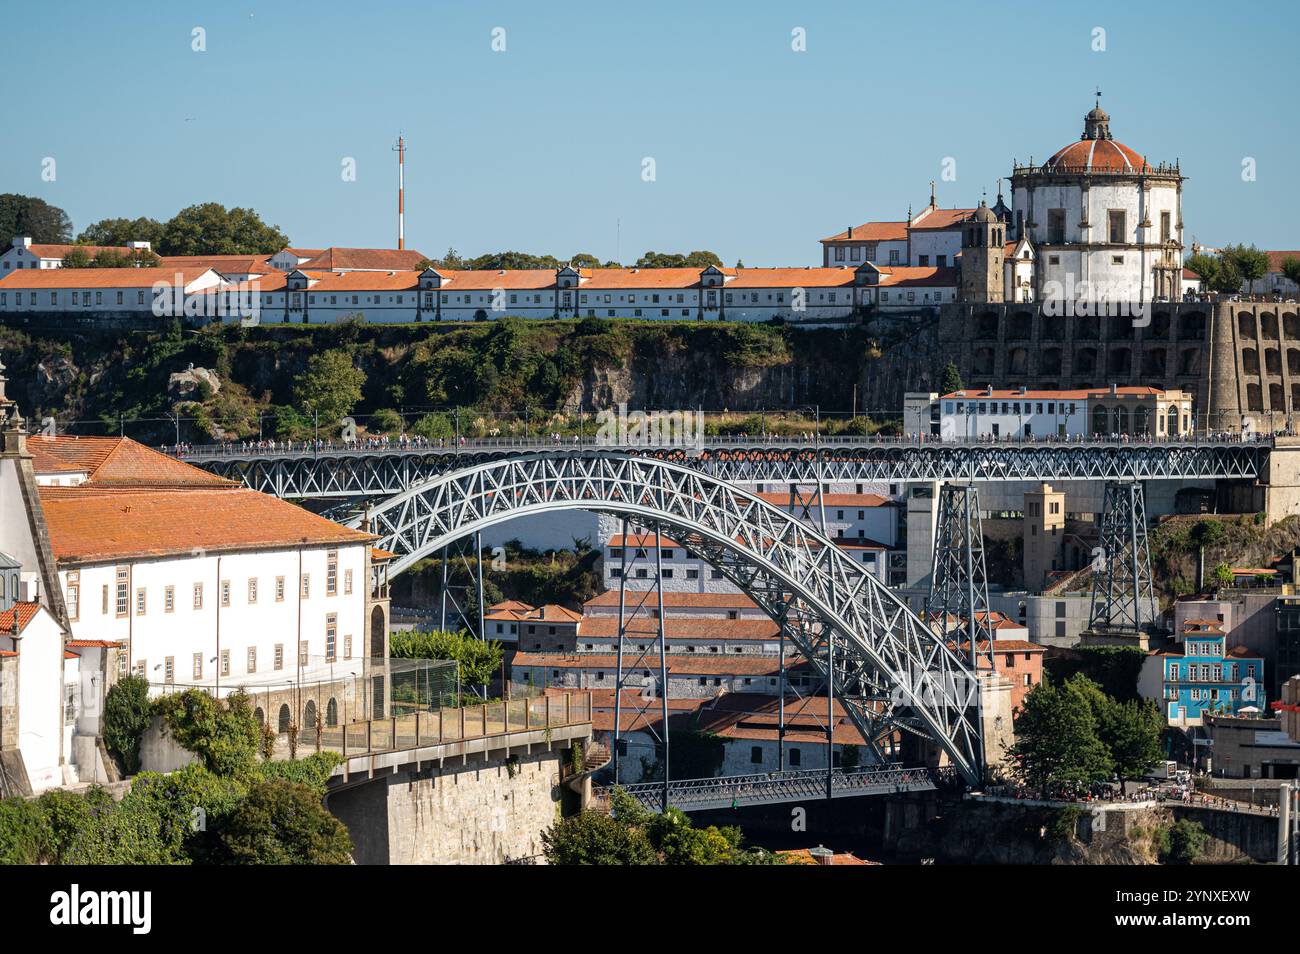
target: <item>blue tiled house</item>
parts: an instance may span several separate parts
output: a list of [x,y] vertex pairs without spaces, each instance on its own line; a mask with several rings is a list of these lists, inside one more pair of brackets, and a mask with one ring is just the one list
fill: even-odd
[[1265,710],[1264,661],[1243,646],[1226,650],[1226,635],[1217,621],[1189,620],[1184,624],[1182,645],[1154,652],[1148,659],[1142,680],[1143,695],[1156,696],[1163,706],[1169,724],[1183,727],[1201,725],[1203,713],[1210,712],[1237,714],[1247,707]]

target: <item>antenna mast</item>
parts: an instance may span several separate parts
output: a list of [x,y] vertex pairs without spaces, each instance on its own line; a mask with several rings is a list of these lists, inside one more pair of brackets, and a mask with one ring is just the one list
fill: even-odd
[[404,250],[404,155],[406,148],[404,139],[399,133],[399,139],[393,149],[398,155],[398,239],[397,246],[398,250]]

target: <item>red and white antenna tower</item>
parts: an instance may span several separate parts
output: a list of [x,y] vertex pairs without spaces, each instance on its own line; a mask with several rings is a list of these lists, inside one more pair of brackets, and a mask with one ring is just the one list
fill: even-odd
[[398,241],[397,246],[398,250],[404,249],[404,155],[406,148],[404,139],[399,133],[399,138],[393,149],[398,155]]

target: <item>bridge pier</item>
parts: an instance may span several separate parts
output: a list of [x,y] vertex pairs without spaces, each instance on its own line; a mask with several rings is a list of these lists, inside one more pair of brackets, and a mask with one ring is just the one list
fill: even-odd
[[1155,599],[1147,534],[1144,487],[1139,480],[1108,481],[1106,488],[1098,548],[1094,553],[1089,627],[1082,636],[1083,645],[1137,645],[1142,648],[1149,648],[1158,607]]
[[[973,669],[981,652],[991,654],[992,631],[990,623],[987,578],[978,491],[973,484],[944,483],[940,490],[938,525],[935,534],[933,568],[923,619],[939,635],[951,632],[961,640],[968,641],[967,655]],[[949,616],[956,618],[956,627],[949,629]]]

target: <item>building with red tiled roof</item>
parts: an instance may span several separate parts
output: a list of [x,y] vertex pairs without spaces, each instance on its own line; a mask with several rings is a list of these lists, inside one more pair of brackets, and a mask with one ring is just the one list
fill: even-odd
[[930,408],[938,407],[939,437],[945,441],[1040,439],[1079,439],[1090,436],[1130,437],[1143,435],[1159,439],[1189,435],[1194,429],[1192,394],[1178,389],[1163,390],[1150,386],[1113,386],[1106,388],[1059,390],[1029,389],[969,389],[929,398]]
[[127,257],[141,253],[150,253],[150,243],[146,241],[133,242],[124,246],[105,246],[70,244],[33,243],[29,237],[16,236],[0,256],[0,277],[7,275],[11,270],[54,269],[63,267],[63,260],[74,251],[82,253],[93,259],[103,253]]
[[44,486],[74,486],[88,483],[100,487],[132,488],[171,487],[214,488],[238,486],[233,482],[216,476],[126,438],[67,435],[50,436],[33,435],[26,439],[38,485]]

